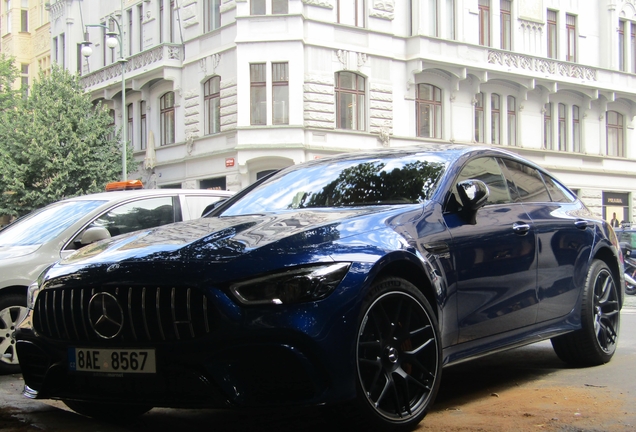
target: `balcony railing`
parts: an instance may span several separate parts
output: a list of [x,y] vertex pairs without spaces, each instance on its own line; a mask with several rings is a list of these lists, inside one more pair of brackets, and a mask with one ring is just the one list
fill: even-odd
[[[170,44],[163,44],[128,57],[125,66],[125,71],[126,79],[133,78],[139,74],[138,72],[146,72],[149,66],[156,64],[156,67],[160,67],[165,66],[165,60],[176,60],[180,63],[183,58],[183,49],[182,45]],[[117,62],[95,71],[84,75],[80,79],[82,85],[86,88],[96,86],[121,76],[121,65]]]
[[576,78],[591,81],[597,81],[598,78],[596,69],[576,64],[543,58],[534,57],[527,55],[504,51],[488,50],[488,63],[519,69],[530,72],[542,73],[570,78]]

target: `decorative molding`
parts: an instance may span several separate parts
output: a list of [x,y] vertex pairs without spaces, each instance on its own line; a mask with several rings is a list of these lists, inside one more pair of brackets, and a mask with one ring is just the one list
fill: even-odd
[[56,1],[51,1],[49,12],[50,20],[53,21],[59,19],[64,13],[66,0],[60,0]]
[[352,70],[352,64],[355,64],[355,70],[360,71],[361,68],[367,64],[368,60],[368,55],[364,53],[360,53],[343,50],[339,50],[335,53],[338,60],[339,60],[342,65],[342,70]]
[[236,2],[233,0],[224,0],[220,7],[220,13],[222,14],[237,7]]
[[199,24],[199,16],[197,13],[197,2],[188,0],[184,2],[181,6],[180,19],[183,23],[184,28],[188,28],[193,26]]
[[334,8],[333,4],[331,0],[302,0],[302,3],[307,5],[332,9]]
[[372,9],[369,13],[369,16],[377,18],[389,20],[393,20],[395,16],[394,12],[395,8],[395,0],[375,0],[373,4]]
[[238,120],[237,111],[237,83],[235,79],[225,81],[221,80],[220,87],[220,131],[222,132],[236,129]]
[[566,63],[548,59],[532,57],[530,56],[508,52],[493,51],[489,49],[488,56],[488,63],[500,65],[545,74],[557,75],[572,78],[577,78],[592,81],[597,81],[597,73],[596,69],[576,64]]

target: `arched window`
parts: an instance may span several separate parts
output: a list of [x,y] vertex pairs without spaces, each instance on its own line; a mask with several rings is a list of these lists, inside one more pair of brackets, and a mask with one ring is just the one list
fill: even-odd
[[160,117],[161,139],[161,145],[167,145],[175,142],[175,123],[174,92],[169,92],[160,97]]
[[624,148],[624,132],[623,115],[615,111],[608,111],[606,117],[606,129],[607,151],[607,156],[613,156],[624,157],[625,153]]
[[544,137],[544,148],[548,150],[553,150],[552,133],[552,103],[547,103],[544,108],[544,128],[543,133]]
[[133,147],[133,149],[135,149],[135,144],[133,129],[133,104],[131,103],[127,105],[126,113],[127,111],[127,140],[132,143]]
[[501,144],[501,97],[497,94],[491,94],[491,142],[494,144]]
[[442,138],[442,102],[441,89],[430,84],[418,84],[416,104],[417,132],[417,137],[436,138]]
[[474,137],[475,141],[481,143],[485,142],[484,139],[484,104],[483,102],[484,98],[484,94],[480,92],[476,95],[475,100],[475,133]]
[[350,72],[338,72],[336,75],[336,86],[335,90],[336,96],[337,123],[336,127],[340,129],[357,130],[365,130],[366,126],[365,117],[365,78],[357,74]]
[[512,96],[508,96],[507,99],[507,144],[511,146],[517,146],[516,137],[517,130],[516,125],[516,99]]
[[116,136],[116,130],[115,125],[116,127],[115,116],[115,110],[113,109],[109,109],[109,116],[111,120],[109,124],[108,125],[109,128],[111,128],[111,132],[107,135],[110,140],[114,140]]
[[208,135],[220,132],[220,76],[215,76],[204,82],[204,96],[205,134]]

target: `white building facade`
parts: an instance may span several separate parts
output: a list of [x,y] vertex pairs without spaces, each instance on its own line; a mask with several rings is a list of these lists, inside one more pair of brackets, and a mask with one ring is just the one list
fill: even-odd
[[[79,74],[90,95],[112,109],[115,125],[123,127],[139,161],[152,160],[130,176],[159,187],[204,187],[239,190],[272,170],[335,153],[373,148],[410,146],[429,141],[501,146],[526,157],[549,169],[582,197],[591,209],[609,220],[615,212],[619,220],[636,221],[636,136],[633,131],[636,107],[636,0],[154,0],[111,2],[92,0],[57,0],[50,3],[52,60]],[[105,44],[110,17],[118,21],[110,25],[123,44],[112,49]],[[90,58],[80,54],[86,31],[92,44]],[[125,95],[123,99],[120,53],[125,60]]]

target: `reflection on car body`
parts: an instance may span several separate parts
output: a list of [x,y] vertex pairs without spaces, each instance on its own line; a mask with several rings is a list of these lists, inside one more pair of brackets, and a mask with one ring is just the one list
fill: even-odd
[[202,219],[138,232],[83,248],[42,274],[30,290],[29,314],[16,333],[28,397],[61,399],[77,412],[98,417],[134,417],[155,406],[206,407],[255,407],[309,405],[346,406],[358,429],[383,430],[408,429],[421,421],[435,399],[444,366],[544,339],[551,339],[558,357],[571,364],[598,365],[611,360],[617,345],[624,285],[617,239],[608,224],[593,216],[576,196],[541,168],[506,151],[460,145],[426,144],[419,147],[342,155],[285,168],[227,200]]

